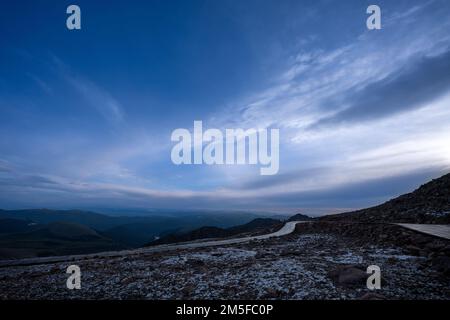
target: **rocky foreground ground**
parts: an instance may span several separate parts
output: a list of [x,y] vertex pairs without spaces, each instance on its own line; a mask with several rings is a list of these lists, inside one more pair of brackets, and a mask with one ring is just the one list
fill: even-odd
[[[236,245],[133,255],[40,265],[0,268],[0,299],[230,299],[450,299],[450,242],[389,226],[306,224],[297,226],[296,232],[287,236]],[[82,289],[69,291],[65,286],[68,275],[64,272],[70,263],[79,265],[82,272]],[[381,268],[382,282],[380,290],[371,291],[366,288],[366,268],[370,265],[377,265]]]

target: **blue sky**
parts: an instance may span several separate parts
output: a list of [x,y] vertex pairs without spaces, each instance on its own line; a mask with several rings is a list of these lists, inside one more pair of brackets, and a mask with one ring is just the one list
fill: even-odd
[[[368,1],[224,1],[116,1],[16,1],[3,4],[0,13],[0,208],[48,207],[53,208],[166,208],[241,209],[289,212],[302,211],[313,214],[369,206],[411,190],[430,179],[449,172],[450,162],[450,2],[443,0],[417,1],[376,1],[382,11],[382,30],[369,31],[366,27]],[[170,161],[171,133],[175,128],[192,128],[194,120],[201,120],[207,128],[253,128],[268,127],[280,129],[280,172],[273,176],[260,176],[258,166],[176,166]],[[82,30],[69,32],[65,25],[68,4],[79,4],[82,14]]]

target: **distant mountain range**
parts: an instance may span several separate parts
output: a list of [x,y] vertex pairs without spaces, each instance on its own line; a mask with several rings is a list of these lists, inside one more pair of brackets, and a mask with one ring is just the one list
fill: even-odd
[[[92,253],[102,251],[126,249],[126,246],[122,245],[86,226],[77,223],[69,222],[54,222],[44,225],[29,225],[27,231],[4,233],[0,234],[0,257],[1,259],[62,255],[68,255],[82,253]],[[0,220],[0,224],[4,224],[4,220]]]
[[[399,222],[410,223],[431,223],[450,224],[450,173],[437,179],[431,181],[421,186],[416,190],[410,193],[403,195],[377,206],[360,210],[338,214],[328,215],[318,218],[312,218],[306,215],[298,213],[289,218],[288,221],[312,221],[316,220],[339,221],[345,221],[369,223]],[[166,236],[156,241],[149,243],[152,245],[156,244],[181,242],[207,238],[220,238],[229,237],[240,233],[251,232],[257,229],[252,226],[258,219],[257,219],[243,226],[226,229],[213,227],[203,227],[189,232],[181,233],[174,233]],[[262,229],[268,229],[272,226],[279,225],[281,221],[273,219],[259,219],[263,223],[261,225]]]
[[280,220],[269,218],[257,218],[245,224],[228,228],[223,228],[207,226],[203,227],[187,232],[178,232],[169,234],[149,243],[148,245],[153,245],[173,243],[190,241],[209,238],[225,238],[237,235],[243,236],[247,234],[250,235],[261,233],[267,233],[272,232],[282,227],[284,223]]
[[288,221],[311,221],[315,219],[313,218],[308,216],[300,213],[297,213],[289,218]]
[[[155,215],[134,217],[126,216],[119,217],[106,215],[88,211],[67,210],[31,209],[29,210],[0,210],[0,259],[4,259],[67,254],[87,253],[140,247],[159,237],[172,233],[178,233],[187,232],[206,225],[225,228],[246,223],[259,216],[249,213],[239,212],[185,213],[178,217],[174,215],[168,216],[159,216]],[[73,235],[71,238],[66,235]]]
[[[245,212],[209,212],[173,214],[166,216],[160,215],[142,216],[110,216],[89,211],[69,210],[32,209],[28,210],[0,210],[0,259],[10,259],[28,257],[89,253],[111,250],[117,250],[166,243],[189,241],[207,238],[224,238],[240,235],[270,232],[282,226],[285,217],[271,218]],[[289,218],[288,221],[306,221],[310,220],[343,221],[370,223],[401,222],[410,223],[429,223],[450,224],[450,173],[438,179],[432,180],[414,191],[391,200],[383,204],[369,208],[345,213],[329,215],[318,218],[312,218],[299,213]]]

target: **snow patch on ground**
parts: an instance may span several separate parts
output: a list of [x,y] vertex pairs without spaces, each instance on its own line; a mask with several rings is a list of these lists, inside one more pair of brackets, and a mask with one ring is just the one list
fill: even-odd
[[181,255],[173,256],[170,257],[161,261],[161,265],[169,265],[182,264],[187,262],[191,259],[192,260],[199,260],[203,262],[208,263],[214,261],[216,262],[225,260],[228,261],[247,259],[254,257],[257,253],[256,251],[246,250],[231,248],[218,248],[209,252],[197,253],[193,253]]

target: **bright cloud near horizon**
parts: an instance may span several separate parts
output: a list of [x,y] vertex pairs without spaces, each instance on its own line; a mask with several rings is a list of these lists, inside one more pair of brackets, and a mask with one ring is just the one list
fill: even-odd
[[[82,12],[82,30],[70,31],[65,27],[67,3],[18,1],[4,5],[0,14],[0,208],[144,208],[179,209],[236,209],[293,212],[300,210],[312,214],[370,206],[414,189],[419,185],[450,171],[450,2],[443,0],[415,1],[378,1],[382,14],[382,30],[366,30],[368,1],[255,1],[156,1],[131,3],[123,0],[110,2],[77,0]],[[172,131],[178,128],[191,129],[195,120],[202,120],[205,128],[280,128],[280,169],[276,176],[261,176],[256,165],[174,165],[170,158]]]

